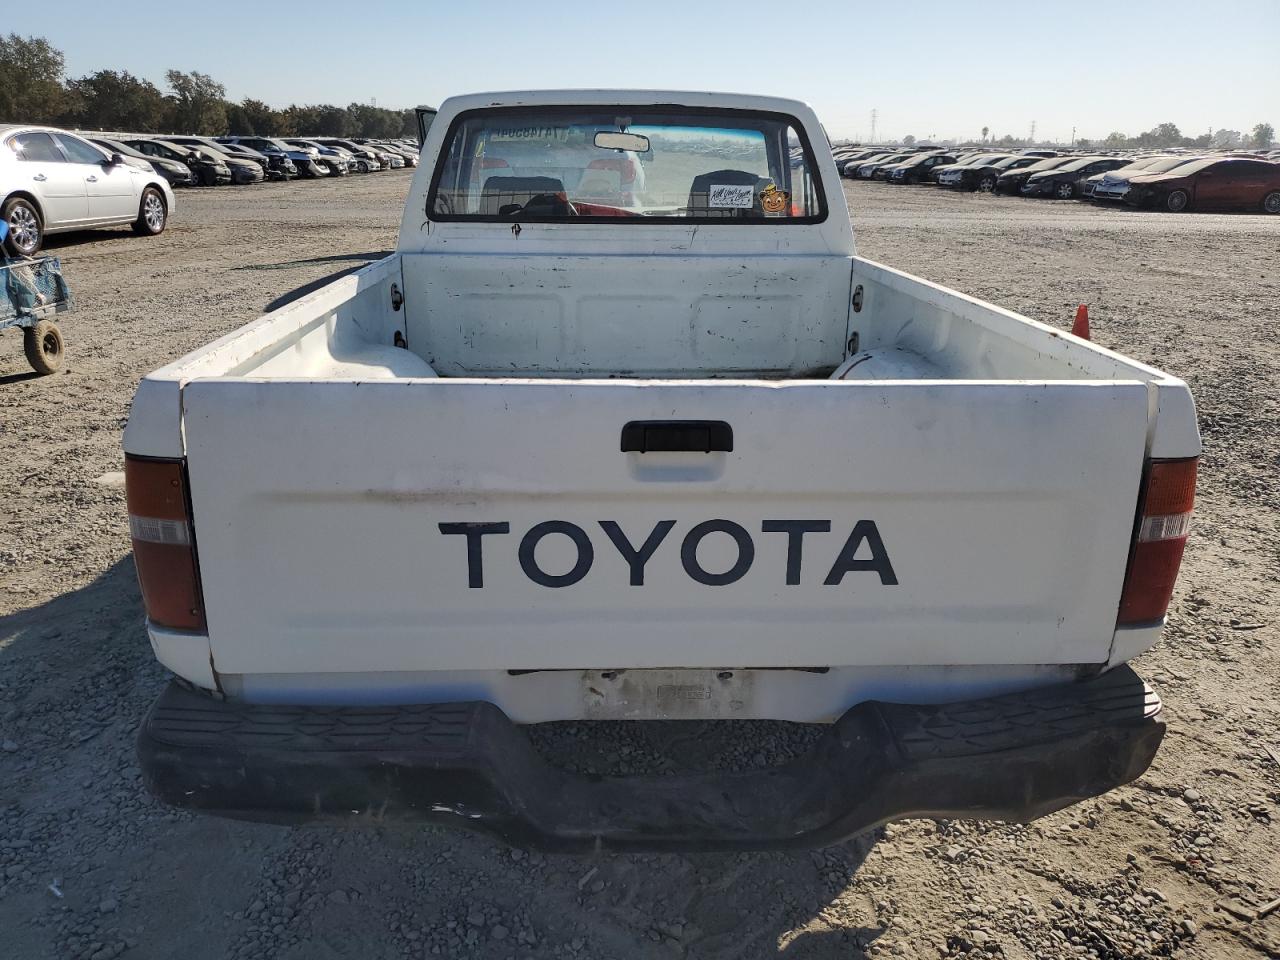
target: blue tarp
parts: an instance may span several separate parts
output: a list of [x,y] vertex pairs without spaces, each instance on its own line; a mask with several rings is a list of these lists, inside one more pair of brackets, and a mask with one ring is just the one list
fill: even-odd
[[4,262],[4,258],[0,256],[0,322],[16,319],[26,314],[52,312],[56,309],[67,309],[72,301],[62,273],[60,261],[54,257]]

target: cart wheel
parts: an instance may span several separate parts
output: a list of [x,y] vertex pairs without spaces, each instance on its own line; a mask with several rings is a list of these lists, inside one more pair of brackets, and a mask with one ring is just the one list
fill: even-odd
[[62,367],[64,356],[64,344],[59,328],[52,322],[42,320],[36,322],[33,326],[24,329],[24,349],[30,365],[40,374],[52,374]]

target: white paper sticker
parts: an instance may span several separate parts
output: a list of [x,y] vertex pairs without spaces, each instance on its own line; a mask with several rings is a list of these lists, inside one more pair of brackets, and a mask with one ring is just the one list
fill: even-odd
[[720,185],[714,184],[710,186],[708,205],[713,208],[752,208],[754,201],[754,187],[750,185]]

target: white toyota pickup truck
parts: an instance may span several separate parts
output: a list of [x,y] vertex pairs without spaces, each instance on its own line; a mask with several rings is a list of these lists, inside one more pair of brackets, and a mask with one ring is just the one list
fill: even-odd
[[[903,816],[1030,819],[1131,780],[1147,768],[1164,733],[1158,698],[1125,664],[1159,638],[1188,531],[1200,445],[1192,399],[1183,381],[1032,320],[857,256],[839,174],[811,109],[791,100],[701,93],[577,91],[470,95],[446,101],[426,135],[394,254],[271,313],[142,379],[124,438],[130,528],[154,653],[176,676],[143,723],[138,750],[150,790],[175,805],[251,820],[444,821],[544,849],[734,849],[821,845]],[[519,726],[554,720],[763,718],[828,725],[811,752],[773,769],[691,776],[586,779],[546,763]]]

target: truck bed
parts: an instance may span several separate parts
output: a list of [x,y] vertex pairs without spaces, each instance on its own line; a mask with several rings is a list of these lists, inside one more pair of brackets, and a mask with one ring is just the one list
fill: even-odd
[[[730,375],[638,379],[605,369],[574,376],[442,376],[412,348],[390,346],[414,305],[393,309],[391,289],[404,281],[397,254],[313,293],[145,379],[140,396],[156,392],[125,437],[131,454],[188,457],[210,636],[193,642],[186,671],[211,686],[210,655],[221,687],[255,699],[340,701],[353,695],[387,700],[482,691],[520,721],[635,713],[654,705],[585,683],[582,670],[733,670],[754,692],[729,691],[717,707],[735,715],[827,720],[866,696],[929,698],[994,692],[1071,677],[1143,649],[1157,634],[1113,628],[1144,458],[1182,454],[1195,439],[1160,427],[1195,421],[1162,415],[1191,403],[1181,382],[1064,333],[867,260],[852,261],[862,307],[848,316],[860,348],[826,378]],[[619,432],[625,423],[674,415],[732,424],[734,450],[706,455],[619,452]],[[745,530],[755,557],[742,578],[711,588],[691,579],[681,553],[698,527],[696,570],[730,571],[741,555],[733,533]],[[892,565],[892,580],[856,564],[830,585],[842,548],[866,561],[868,544],[852,542],[861,521],[872,522]],[[673,523],[637,585],[603,525],[613,523],[634,549],[666,522]],[[506,532],[482,536],[483,586],[468,583],[468,540],[445,525],[503,523]],[[594,558],[582,579],[554,590],[530,578],[530,564],[560,576],[582,559],[574,530],[582,531]],[[789,582],[791,533],[763,531],[765,522],[827,524],[800,537],[798,583]],[[536,540],[536,561],[520,558],[522,538],[546,523],[561,524]],[[235,524],[202,525],[203,516],[236,518]],[[186,437],[179,450],[150,438]]]
[[[673,380],[728,379],[803,380],[828,378],[898,380],[1135,380],[1172,394],[1185,392],[1182,382],[1157,370],[1036,321],[864,258],[853,256],[853,288],[863,287],[861,310],[846,309],[835,350],[791,371],[776,360],[765,365],[725,368],[710,363],[660,375],[625,366],[626,350],[615,348],[601,362],[550,371],[535,356],[512,349],[501,363],[492,360],[483,372],[462,369],[456,358],[438,358],[439,344],[408,339],[415,307],[412,301],[394,310],[391,289],[405,289],[403,256],[393,254],[253,322],[149,375],[143,385],[212,376],[260,379],[373,379],[455,377],[479,379],[612,379]],[[482,289],[471,291],[476,301],[491,303],[498,298]],[[453,321],[459,326],[476,312],[459,307]],[[814,327],[801,324],[785,328],[790,338]],[[581,293],[560,293],[560,300],[581,299]],[[847,356],[843,351],[851,340],[860,348]],[[405,339],[405,348],[393,346],[397,333]],[[656,305],[671,298],[653,295]],[[787,357],[796,355],[799,348],[787,348]],[[557,330],[557,344],[566,337]],[[512,294],[511,304],[524,299]]]

